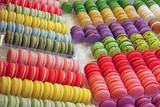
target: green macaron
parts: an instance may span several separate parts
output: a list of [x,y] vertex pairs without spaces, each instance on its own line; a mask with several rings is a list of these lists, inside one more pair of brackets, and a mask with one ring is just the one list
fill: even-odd
[[93,52],[93,55],[95,59],[99,59],[97,58],[102,55],[107,55],[107,53],[106,49],[102,48],[99,48]]
[[20,41],[19,37],[19,33],[16,32],[14,35],[13,45],[14,44],[15,45],[19,45],[19,39]]
[[65,2],[61,5],[63,6],[61,7],[64,12],[66,13],[70,13],[72,10],[72,4],[69,2]]
[[5,37],[5,43],[8,43],[9,44],[10,39],[11,35],[11,31],[9,30],[7,30]]
[[104,45],[100,42],[95,42],[91,47],[92,54],[97,48],[104,48]]
[[11,32],[9,44],[13,44],[14,36],[14,32]]
[[65,52],[65,43],[63,42],[61,42],[61,49],[60,53],[64,54]]
[[118,46],[112,46],[114,47],[110,47],[108,51],[108,55],[111,57],[115,54],[122,51],[120,49]]
[[48,51],[50,50],[51,46],[51,39],[48,39],[47,37],[46,41],[46,45],[45,50]]
[[54,45],[53,52],[56,52],[57,53],[59,49],[59,45],[60,43],[56,40],[54,40]]

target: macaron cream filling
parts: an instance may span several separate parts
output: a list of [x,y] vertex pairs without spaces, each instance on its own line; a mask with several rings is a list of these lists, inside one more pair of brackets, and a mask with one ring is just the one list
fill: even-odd
[[64,74],[61,84],[62,84],[65,78],[65,72],[62,73]]
[[44,76],[42,80],[43,83],[46,77],[46,74],[47,72],[45,67],[45,71]]
[[24,77],[26,72],[26,68],[27,66],[24,67],[24,71],[23,73],[22,80]]
[[36,72],[36,67],[34,65],[34,72],[32,77],[32,81],[34,79]]
[[71,80],[69,85],[72,83],[73,79],[73,73],[71,71]]
[[13,63],[13,71],[11,76],[12,78],[15,72],[16,65],[17,64]]
[[82,74],[80,74],[81,76],[80,75],[81,80],[80,78],[80,82],[79,86],[81,86],[82,82]]

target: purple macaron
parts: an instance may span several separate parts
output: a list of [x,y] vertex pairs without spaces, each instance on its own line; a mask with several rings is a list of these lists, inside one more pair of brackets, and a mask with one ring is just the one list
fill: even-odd
[[135,105],[137,107],[139,107],[141,104],[146,103],[151,103],[151,99],[150,101],[149,97],[145,96],[143,96],[141,97],[137,99],[136,98]]
[[92,33],[87,36],[87,40],[86,41],[91,45],[95,43],[96,42],[102,41],[101,40],[101,36],[99,34],[95,33]]
[[96,30],[96,28],[92,25],[86,25],[83,30],[85,32],[90,29],[92,29]]
[[84,41],[85,35],[82,28],[78,25],[76,25],[71,28],[71,32],[72,38],[74,43],[80,43]]
[[106,100],[100,103],[99,106],[100,107],[116,107],[116,104],[113,100],[109,99],[110,100]]
[[159,101],[160,103],[160,94],[156,95],[152,98],[152,102],[155,106]]
[[131,104],[127,104],[122,107],[135,107],[135,106]]
[[135,103],[135,101],[131,96],[127,95],[125,96],[124,96],[118,99],[117,103],[117,107],[122,107],[127,104],[131,104],[134,105]]
[[143,23],[146,24],[146,22],[141,18],[139,18],[135,20],[134,24],[136,27],[140,25],[139,24]]

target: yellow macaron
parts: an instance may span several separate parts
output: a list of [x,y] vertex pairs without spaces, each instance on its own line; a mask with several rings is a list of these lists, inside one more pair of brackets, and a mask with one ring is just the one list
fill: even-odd
[[61,101],[64,94],[64,89],[62,85],[60,84],[59,83],[60,87],[60,95],[58,100]]
[[52,98],[53,101],[57,101],[59,99],[60,93],[60,85],[58,84],[54,84],[53,86],[54,90],[54,94]]
[[14,77],[11,81],[11,95],[18,96],[20,96],[22,89],[22,80]]
[[31,80],[28,80],[26,79],[22,81],[22,89],[21,96],[26,98],[31,97],[31,95],[33,91],[33,84]]
[[79,97],[76,103],[81,103],[81,101],[83,97],[82,89],[79,87],[78,86],[79,92]]
[[39,81],[34,81],[33,84],[33,90],[32,97],[34,98],[38,98],[40,91],[40,85]]
[[89,89],[86,89],[87,95],[88,96],[86,104],[89,104],[91,100],[91,93]]
[[[49,83],[50,93],[48,99],[51,100],[54,94],[54,89],[52,83]],[[44,90],[44,92],[45,92],[45,91]]]
[[69,96],[68,102],[71,102],[74,94],[73,93],[73,88],[70,86],[68,86],[70,91],[69,90],[70,96],[70,98]]
[[87,98],[87,90],[84,88],[82,88],[82,92],[83,98],[81,99],[81,103],[85,103],[86,104],[88,96]]
[[20,24],[21,22],[21,14],[17,14],[16,17],[16,21],[15,22],[16,24]]
[[25,16],[24,19],[24,24],[23,22],[24,27],[29,25],[29,16]]
[[63,86],[65,95],[62,97],[62,101],[65,102],[67,102],[69,100],[70,96],[70,87],[67,85],[65,85]]
[[5,95],[9,95],[11,90],[11,78],[9,77],[2,76],[0,79],[0,93],[4,94]]
[[59,23],[59,28],[58,32],[61,33],[62,27],[61,23]]
[[16,17],[16,13],[11,11],[10,11],[8,15],[7,22],[11,22],[9,21],[15,22]]
[[69,25],[65,24],[66,28],[65,34],[69,33],[68,32],[68,26]]
[[0,15],[1,13],[0,17],[0,21],[4,20],[5,14],[5,10],[3,9],[1,10],[0,11]]
[[48,31],[52,30],[53,26],[52,28],[53,24],[53,21],[47,21],[47,29]]
[[40,87],[39,94],[38,98],[41,99],[44,92],[44,86],[43,82],[39,81],[40,86],[39,89]]
[[74,95],[71,102],[76,103],[77,102],[80,95],[80,92],[78,87],[74,86],[73,89],[73,93]]
[[66,30],[66,25],[64,23],[60,26],[63,27],[61,29],[61,33],[64,34],[65,34]]
[[8,11],[7,10],[3,10],[5,11],[4,19],[2,20],[7,21],[8,15]]
[[59,30],[59,24],[61,23],[56,22],[54,24],[55,26],[54,30],[56,34]]
[[37,17],[33,17],[32,25],[32,29],[33,28],[38,26],[37,20]]
[[50,94],[50,84],[47,82],[45,82],[44,85],[45,89],[44,87],[44,92],[42,98],[43,99],[48,99],[48,98]]

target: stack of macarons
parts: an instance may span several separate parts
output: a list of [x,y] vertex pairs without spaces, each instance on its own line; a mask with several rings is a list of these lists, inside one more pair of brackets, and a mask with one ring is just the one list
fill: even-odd
[[160,82],[160,73],[159,72],[160,68],[159,70],[160,64],[160,60],[156,57],[155,53],[151,50],[147,50],[143,52],[142,55],[143,58],[145,62],[148,67],[152,72],[154,76],[155,76],[157,81]]
[[152,103],[149,97],[147,96],[143,96],[139,97],[137,100],[136,98],[135,105],[137,107],[144,107],[142,106],[147,107],[145,106],[151,107],[155,107]]
[[117,107],[115,102],[111,99],[106,99],[108,100],[105,100],[99,104],[99,107]]
[[3,32],[1,33],[6,32],[7,26],[7,22],[2,20],[1,22],[0,20],[0,32]]
[[158,95],[153,96],[151,102],[152,100],[152,105],[153,103],[156,107],[160,106],[160,94],[156,94]]
[[99,13],[98,8],[95,3],[91,0],[87,0],[84,5],[85,5],[85,6],[90,17],[92,21],[92,24],[96,27],[100,24],[104,23],[103,20],[103,19],[100,12]]
[[103,55],[107,55],[107,51],[104,47],[103,43],[99,42],[97,42],[93,44],[91,48],[92,53],[95,59],[96,59],[100,56]]
[[56,107],[54,106],[59,107],[63,107],[61,106],[65,107],[72,106],[79,107],[77,106],[91,107],[95,107],[95,105],[91,104],[93,105],[86,105],[82,103],[78,103],[76,104],[69,102],[56,101],[54,102],[51,100],[34,99],[24,98],[19,98],[15,96],[8,96],[0,94],[0,99],[2,100],[0,100],[2,105],[0,105],[6,107],[7,105],[9,106],[13,106],[13,105],[17,107],[17,106],[20,107],[27,107],[25,106],[30,107],[36,107],[40,106],[47,107]]
[[117,43],[118,43],[120,48],[123,54],[124,52],[125,56],[127,53],[133,50],[135,50],[135,48],[131,41],[129,39],[127,35],[125,34],[121,34],[117,36],[119,37],[116,38]]
[[148,23],[151,19],[155,18],[155,16],[146,5],[142,0],[136,0],[133,5],[134,5],[134,6],[137,10],[138,13],[141,17],[142,18],[144,19],[147,24],[148,24]]
[[148,43],[149,47],[151,50],[155,51],[160,48],[160,42],[154,33],[150,31],[149,31],[143,34],[144,41],[145,39],[147,43]]
[[80,43],[84,41],[85,35],[82,28],[80,27],[82,26],[76,25],[71,28],[71,32],[70,32],[72,36],[73,42],[76,43]]
[[[1,21],[0,24],[1,22],[0,28],[0,32],[6,32],[8,30],[15,33],[16,32],[21,34],[22,35],[27,34],[25,35],[33,36],[42,37],[47,39],[48,38],[52,40],[56,40],[61,42],[65,42],[69,43],[67,42],[72,42],[72,39],[70,34],[64,34],[64,31],[62,35],[62,33],[56,33],[50,29],[50,26],[49,28],[48,26],[46,30],[35,27],[34,28],[26,26],[25,25],[25,28],[23,24],[17,24],[17,25],[13,22],[6,23],[5,21]],[[63,25],[65,30],[65,24],[62,24],[62,27]]]
[[75,1],[73,5],[74,10],[77,16],[77,18],[81,27],[83,28],[87,25],[91,25],[92,23],[92,22],[88,14],[87,13],[87,12],[82,2],[80,1]]
[[160,21],[158,19],[154,18],[155,19],[151,19],[148,24],[153,31],[158,34],[160,33]]
[[[64,85],[68,85],[82,87],[84,86],[85,78],[84,74],[82,73],[76,73],[68,71],[60,70],[57,71],[56,69],[50,69],[50,70],[46,68],[43,66],[39,67],[33,66],[28,66],[23,64],[19,64],[19,65],[15,63],[10,63],[6,66],[8,67],[4,66],[4,67],[0,69],[4,70],[2,72],[2,76],[5,75],[11,78],[17,77],[18,78],[23,80],[26,79],[34,81],[37,80],[43,82],[49,82],[53,84],[56,83]],[[0,64],[3,65],[3,63]],[[5,70],[6,68],[6,72]]]
[[110,8],[106,2],[105,0],[97,0],[96,3],[97,6],[100,12],[105,9],[108,8]]
[[98,104],[105,100],[106,100],[110,98],[110,94],[107,87],[104,79],[100,72],[98,65],[95,63],[91,63],[93,62],[89,63],[85,66],[84,71],[86,75],[87,81],[88,79],[88,84],[91,90],[93,97],[95,103]]
[[137,50],[142,53],[144,51],[149,49],[149,47],[146,41],[144,40],[142,35],[137,33],[135,33],[131,35],[130,38],[130,39],[134,46],[136,50]]
[[[16,22],[16,24],[23,24],[24,26],[28,26],[33,28],[35,27],[46,30],[46,29],[48,30],[52,30],[56,32],[56,33],[58,32],[63,34],[67,34],[68,32],[68,25],[66,24],[62,24],[58,22],[53,23],[52,21],[48,21],[45,19],[41,19],[37,17],[28,16],[20,15],[22,14],[17,14],[14,12],[9,12],[7,15],[7,17],[9,18],[5,19],[3,15],[1,16],[0,21],[4,20],[5,21],[7,20],[7,22],[13,21],[11,22]],[[2,13],[6,11],[2,9],[0,12],[1,13],[2,11]]]
[[[18,10],[23,8],[24,7],[31,9],[29,8],[34,9],[36,9],[41,11],[48,12],[51,14],[56,14],[62,16],[62,11],[59,7],[59,2],[58,1],[54,1],[52,5],[51,3],[47,4],[36,3],[33,1],[28,1],[27,3],[27,0],[18,0],[20,1],[16,0],[12,0],[15,2],[9,2],[8,1],[7,5],[13,7],[15,7],[11,9],[13,9],[16,8],[17,6],[21,8],[18,8]],[[11,4],[9,5],[8,5],[9,3]],[[16,6],[13,6],[14,4]],[[11,5],[12,3],[13,5]]]
[[76,15],[80,12],[87,12],[82,2],[80,1],[75,1],[73,4],[74,12],[75,10]]
[[0,21],[5,20],[3,21],[7,21],[8,15],[8,11],[4,9],[2,9],[1,11],[0,9],[1,18],[0,16]]
[[128,0],[120,0],[118,1],[119,3],[123,8],[127,15],[129,19],[133,22],[138,18],[140,18],[140,16],[139,16],[131,2]]
[[116,39],[118,35],[122,34],[126,34],[125,30],[121,25],[121,24],[117,22],[114,22],[110,24],[109,27],[115,39]]
[[135,33],[139,33],[139,32],[132,22],[133,21],[127,20],[126,20],[121,24],[123,28],[124,28],[126,32],[129,37],[133,34]]
[[15,32],[17,33],[15,33],[8,30],[6,33],[5,38],[5,43],[13,45],[24,46],[22,47],[27,47],[35,49],[39,49],[47,51],[55,52],[56,53],[60,53],[64,54],[71,55],[73,56],[75,52],[73,43],[62,42],[60,41],[54,40],[47,38],[47,39],[43,37],[33,36],[35,35],[31,36],[24,34],[23,35],[20,33]]
[[[4,77],[0,78],[0,83],[2,84],[0,88],[1,88],[1,94],[8,95],[14,93],[15,93],[16,96],[20,96],[26,98],[31,98],[29,97],[40,99],[46,99],[54,101],[63,101],[67,102],[80,103],[89,104],[91,99],[91,94],[90,90],[89,90],[85,88],[76,87],[76,86],[73,87],[66,85],[63,86],[59,84],[52,84],[47,82],[43,83],[41,81],[37,81],[31,82],[33,81],[29,80],[26,79],[20,82],[19,83],[19,79],[15,78],[12,79],[8,77],[2,76]],[[18,85],[15,85],[16,84]]]
[[44,66],[49,69],[57,69],[57,70],[61,69],[66,71],[79,72],[80,68],[80,64],[78,60],[74,59],[70,59],[57,56],[56,58],[54,55],[52,55],[48,54],[48,55],[41,53],[31,52],[33,51],[28,52],[28,50],[21,49],[18,51],[17,49],[11,48],[8,50],[7,57],[7,62],[9,63],[13,63],[24,64],[30,66],[37,66],[39,67]]
[[147,66],[142,57],[141,53],[139,51],[135,50],[134,51],[130,51],[127,55],[127,58],[130,63],[130,64],[138,77],[141,82],[142,85],[144,89],[144,94],[151,97],[157,94],[158,92],[159,94],[159,84],[156,80],[155,76],[153,74]]
[[103,76],[108,87],[109,92],[110,90],[111,98],[114,100],[116,100],[125,95],[127,95],[127,91],[120,77],[120,76],[117,71],[113,63],[111,58],[109,56],[105,55],[101,55],[97,60],[98,65],[100,69],[100,71]]
[[[117,101],[117,107],[131,107],[135,107],[135,101],[131,96],[128,95],[120,97]],[[129,106],[127,106],[127,105],[128,105]]]
[[84,29],[83,30],[85,34],[86,38],[86,41],[91,45],[95,43],[96,42],[101,41],[101,37],[96,28],[92,25],[86,25]]
[[160,8],[158,4],[153,0],[143,0],[151,11],[159,21],[160,19],[160,14],[159,11],[160,13]]
[[153,31],[151,29],[145,22],[142,18],[137,18],[139,19],[136,19],[134,23],[135,26],[139,31],[142,36],[145,32],[149,31]]
[[128,94],[134,98],[137,98],[143,95],[144,94],[144,90],[142,86],[140,81],[135,73],[132,68],[129,62],[128,61],[126,56],[122,53],[116,53],[112,58],[112,60],[118,72],[119,73],[122,80],[127,90]]
[[119,4],[117,1],[118,0],[112,0],[111,2],[111,0],[107,2],[112,10],[113,13],[119,23],[121,23],[126,20],[128,19],[128,17],[124,10],[123,9]]
[[102,42],[105,47],[105,48],[107,51],[109,56],[111,57],[118,52],[122,52],[121,51],[118,45],[118,44],[114,38],[110,36],[106,37],[105,40],[104,38]]
[[102,40],[106,37],[110,36],[113,37],[113,35],[108,26],[106,25],[108,24],[101,24],[97,26],[97,29],[102,39]]

